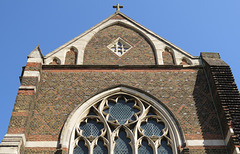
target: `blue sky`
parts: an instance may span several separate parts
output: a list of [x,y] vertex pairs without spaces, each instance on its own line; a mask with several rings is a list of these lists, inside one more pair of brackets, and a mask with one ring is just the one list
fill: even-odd
[[112,6],[118,3],[124,5],[122,12],[147,28],[171,42],[194,56],[199,56],[201,52],[219,52],[222,59],[231,66],[236,82],[240,87],[240,71],[239,66],[240,62],[239,58],[240,54],[238,47],[240,44],[240,0],[201,0],[197,1],[193,0],[128,0],[106,0],[102,1],[96,0],[90,0],[86,1],[78,0],[20,0],[0,0],[0,32],[1,70],[0,83],[2,87],[0,91],[1,98],[0,119],[1,123],[0,128],[0,142],[7,130],[13,107],[19,86],[20,86],[19,77],[21,75],[22,67],[26,65],[27,59],[27,55],[39,44],[44,55],[52,51],[85,31],[103,20],[115,12]]

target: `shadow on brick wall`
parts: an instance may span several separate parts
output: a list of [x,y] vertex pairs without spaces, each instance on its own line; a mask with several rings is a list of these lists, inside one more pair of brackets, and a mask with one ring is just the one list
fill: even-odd
[[[197,114],[198,120],[200,126],[200,130],[198,129],[195,130],[196,136],[202,136],[202,139],[207,140],[222,140],[223,138],[222,132],[220,127],[219,120],[211,95],[207,79],[202,69],[199,69],[196,80],[195,87],[194,85],[193,97],[195,102],[195,106],[197,110]],[[193,152],[199,152],[208,154],[221,153],[226,153],[225,147],[219,146],[217,147],[209,146],[205,145],[205,149],[190,149],[190,153]],[[206,141],[205,144],[208,144]]]

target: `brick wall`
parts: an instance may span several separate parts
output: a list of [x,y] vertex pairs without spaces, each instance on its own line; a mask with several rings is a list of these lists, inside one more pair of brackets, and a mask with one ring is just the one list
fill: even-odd
[[203,59],[204,68],[207,74],[210,84],[214,101],[221,119],[221,123],[224,135],[225,138],[230,128],[233,129],[234,133],[230,138],[229,142],[227,147],[229,152],[232,153],[235,149],[235,148],[240,146],[240,124],[239,126],[240,120],[239,121],[240,113],[240,95],[236,84],[230,68],[224,61],[220,59],[220,57],[218,53],[201,53],[201,56]]
[[[123,26],[117,25],[113,25],[102,30],[93,36],[93,37],[89,42],[85,49],[84,54],[84,60],[83,64],[86,65],[152,65],[156,63],[154,53],[152,48],[150,44],[138,33],[130,29]],[[131,45],[132,47],[129,51],[122,56],[120,57],[111,51],[107,46],[110,44],[119,37],[120,37],[125,41]]]
[[220,131],[216,113],[210,96],[207,83],[202,69],[173,69],[169,70],[161,69],[149,70],[141,69],[137,70],[119,69],[114,70],[110,69],[96,69],[54,70],[47,69],[42,72],[41,81],[38,86],[36,97],[36,103],[32,112],[30,120],[30,125],[28,129],[27,139],[32,141],[39,140],[45,140],[54,141],[58,140],[60,131],[64,123],[68,116],[77,105],[85,101],[105,89],[119,85],[127,85],[142,90],[158,99],[161,103],[165,104],[178,120],[184,132],[187,139],[223,139]]

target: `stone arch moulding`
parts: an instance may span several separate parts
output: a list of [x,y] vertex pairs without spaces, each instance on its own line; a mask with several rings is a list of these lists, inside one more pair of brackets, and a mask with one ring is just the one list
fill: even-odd
[[63,127],[60,138],[60,142],[61,148],[66,149],[73,149],[72,144],[74,140],[75,134],[75,129],[78,124],[79,126],[79,122],[82,117],[86,117],[87,113],[86,114],[86,110],[88,110],[95,104],[101,100],[109,96],[119,94],[124,94],[131,95],[138,98],[143,100],[149,104],[157,110],[161,115],[163,119],[168,127],[170,134],[171,132],[171,137],[173,141],[173,146],[172,144],[173,151],[177,152],[177,148],[185,145],[185,140],[182,129],[180,127],[176,119],[173,115],[165,106],[155,99],[143,93],[128,87],[126,87],[120,86],[122,87],[117,87],[107,90],[96,95],[91,98],[85,102],[78,105],[70,114]]

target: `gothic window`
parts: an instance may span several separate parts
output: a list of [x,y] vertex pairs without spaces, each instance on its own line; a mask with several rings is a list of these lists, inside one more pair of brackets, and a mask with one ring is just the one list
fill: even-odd
[[119,92],[110,96],[108,96],[97,102],[82,114],[86,116],[79,117],[79,122],[75,128],[74,140],[71,146],[70,153],[76,154],[81,153],[108,154],[106,153],[123,154],[154,154],[152,153],[161,154],[169,154],[173,153],[173,141],[171,132],[169,130],[169,126],[162,116],[160,112],[147,102],[137,97],[123,92]]
[[140,147],[138,149],[138,154],[153,154],[153,152],[152,148],[148,145],[148,141],[146,140],[142,140]]
[[120,57],[132,48],[130,44],[129,44],[125,41],[119,37],[119,38],[115,40],[115,41],[108,45],[108,48],[113,52]]

